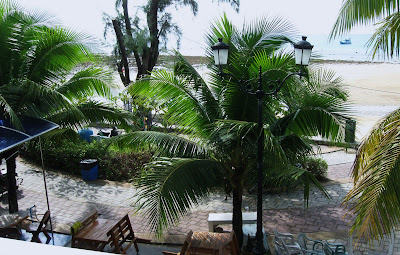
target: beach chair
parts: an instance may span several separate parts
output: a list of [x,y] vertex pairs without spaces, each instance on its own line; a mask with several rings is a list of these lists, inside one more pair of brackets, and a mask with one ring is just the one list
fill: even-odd
[[32,234],[33,235],[31,241],[32,242],[42,243],[39,237],[39,234],[42,232],[46,237],[47,238],[46,243],[47,244],[50,242],[51,238],[46,229],[48,221],[50,220],[50,211],[46,211],[41,221],[39,222],[32,222],[26,230],[27,232]]
[[179,253],[170,252],[166,251],[162,251],[163,254],[166,255],[185,255],[187,249],[191,241],[192,235],[193,235],[193,231],[190,230],[187,235],[181,250]]
[[340,243],[329,243],[329,242],[325,240],[324,243],[324,251],[326,255],[346,255],[349,253],[347,253],[344,245]]
[[283,233],[279,232],[275,229],[273,229],[274,235],[275,252],[280,255],[286,255],[301,254],[302,250],[300,246],[295,240],[294,236],[292,234],[288,233]]
[[302,250],[302,253],[306,255],[323,255],[325,254],[323,248],[324,250],[324,245],[322,241],[318,240],[314,240],[306,236],[306,234],[302,233],[300,233],[297,238],[297,242],[298,242]]

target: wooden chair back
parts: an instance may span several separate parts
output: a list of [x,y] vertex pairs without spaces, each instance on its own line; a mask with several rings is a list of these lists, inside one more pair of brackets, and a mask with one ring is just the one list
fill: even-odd
[[230,237],[230,243],[229,241],[230,250],[232,255],[240,255],[240,250],[237,238],[235,232],[232,230]]
[[[139,250],[137,243],[137,239],[134,234],[130,221],[128,214],[127,213],[107,234],[110,238],[109,243],[110,241],[110,246],[114,248],[113,253],[125,254],[132,244],[134,244],[137,254]],[[125,242],[126,243],[128,244],[124,247]]]
[[191,229],[188,233],[184,242],[181,250],[180,253],[169,252],[167,251],[163,251],[161,252],[165,255],[185,255],[186,252],[191,242],[192,237],[193,233],[193,232]]
[[93,209],[84,219],[82,222],[74,222],[76,223],[72,226],[71,227],[71,235],[74,236],[83,229],[87,226],[91,224],[97,219],[98,215],[98,213],[96,209]]
[[50,212],[51,211],[47,210],[44,215],[42,219],[38,225],[35,225],[38,223],[32,223],[26,231],[33,234],[31,242],[36,242],[41,243],[39,236],[40,233],[43,232],[47,239],[46,243],[50,243],[48,242],[52,239],[51,238],[46,229],[47,224],[50,219]]
[[72,237],[71,242],[71,247],[74,248],[80,246],[75,238],[75,235],[79,233],[81,231],[87,226],[91,225],[93,222],[97,220],[98,214],[97,210],[95,209],[93,209],[84,219],[82,222],[76,221],[71,227],[71,233]]
[[44,229],[42,228],[45,228],[47,224],[50,219],[50,212],[51,211],[47,210],[44,215],[42,219],[39,224],[37,231],[40,232]]

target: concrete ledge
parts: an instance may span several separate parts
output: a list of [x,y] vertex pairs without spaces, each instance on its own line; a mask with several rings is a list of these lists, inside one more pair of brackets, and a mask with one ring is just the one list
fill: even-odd
[[[215,226],[223,224],[232,224],[232,221],[233,213],[210,213],[208,219],[209,232],[215,232]],[[246,212],[242,213],[243,223],[244,224],[252,224],[256,223],[257,219],[257,213],[255,212]]]

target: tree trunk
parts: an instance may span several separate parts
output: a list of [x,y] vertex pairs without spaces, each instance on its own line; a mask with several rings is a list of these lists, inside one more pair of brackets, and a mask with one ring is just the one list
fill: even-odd
[[[150,46],[147,58],[146,69],[146,75],[151,71],[152,71],[157,61],[159,53],[159,39],[158,18],[158,14],[159,0],[151,0],[149,10],[147,14],[147,22],[150,34]],[[142,62],[145,62],[144,58]]]
[[123,0],[122,4],[124,16],[125,25],[128,36],[131,36],[129,37],[133,38],[132,34],[132,30],[131,26],[130,21],[128,10],[128,2],[127,0]]
[[233,180],[233,187],[232,191],[233,201],[233,220],[232,218],[233,226],[233,230],[235,231],[238,241],[240,247],[242,247],[243,243],[243,231],[242,227],[243,223],[242,214],[242,201],[243,189],[242,180]]
[[13,213],[18,212],[17,190],[16,181],[16,158],[17,154],[15,150],[12,150],[5,153],[4,152],[4,156],[6,160],[7,173],[8,195],[9,213]]
[[129,68],[128,61],[128,57],[126,51],[125,45],[122,32],[117,20],[112,20],[113,25],[121,55],[121,62],[118,63],[117,68],[118,66],[118,70],[122,83],[123,81],[124,86],[128,86],[130,83]]

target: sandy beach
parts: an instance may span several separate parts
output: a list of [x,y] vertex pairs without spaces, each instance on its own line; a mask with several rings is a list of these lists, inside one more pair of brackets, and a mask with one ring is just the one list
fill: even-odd
[[327,62],[316,64],[324,68],[335,71],[336,75],[343,78],[343,84],[349,93],[349,100],[352,110],[351,114],[357,121],[357,126],[356,141],[362,139],[376,123],[380,119],[390,112],[400,107],[400,64],[382,63],[373,63]]

